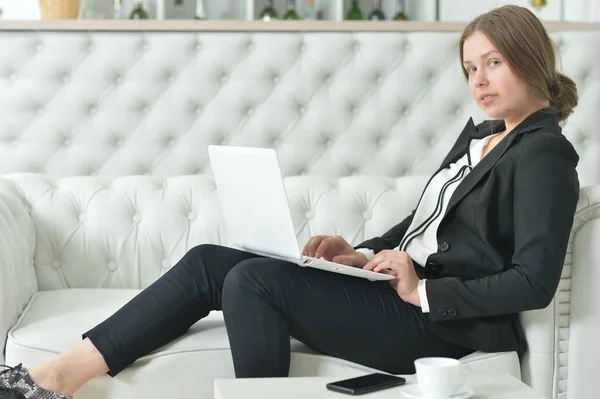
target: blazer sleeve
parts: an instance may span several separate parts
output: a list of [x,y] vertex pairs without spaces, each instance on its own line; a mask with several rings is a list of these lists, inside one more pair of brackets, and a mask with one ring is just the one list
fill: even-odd
[[426,286],[432,321],[450,320],[447,315],[452,314],[451,320],[510,314],[547,307],[554,297],[560,279],[579,194],[579,183],[576,168],[579,156],[564,136],[551,134],[533,138],[526,144],[515,171],[513,196],[514,222],[514,250],[510,268],[497,274],[467,281],[456,277],[448,277],[435,280],[429,279]]
[[390,229],[381,236],[372,238],[354,247],[354,249],[365,248],[371,249],[376,253],[377,253],[385,249],[393,249],[399,245],[406,232],[413,220],[416,210],[416,209],[401,222]]

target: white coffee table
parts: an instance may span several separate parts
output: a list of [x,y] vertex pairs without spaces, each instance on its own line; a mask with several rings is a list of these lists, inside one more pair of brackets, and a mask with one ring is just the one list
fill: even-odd
[[[214,381],[214,399],[279,399],[283,398],[290,399],[350,399],[352,396],[327,390],[325,384],[343,379],[346,377],[295,377],[293,378],[268,378],[246,379],[218,379]],[[509,374],[479,374],[470,376],[470,387],[475,392],[471,399],[546,399],[546,398]],[[377,392],[358,396],[368,399],[397,399],[406,398],[402,393],[402,387],[396,387]],[[407,385],[416,383],[416,376],[405,376]],[[354,374],[347,377],[357,376],[361,374]]]

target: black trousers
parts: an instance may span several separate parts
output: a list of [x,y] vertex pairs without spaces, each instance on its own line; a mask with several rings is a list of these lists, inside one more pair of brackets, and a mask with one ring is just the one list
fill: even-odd
[[371,282],[367,280],[303,267],[277,260],[261,257],[226,247],[211,245],[201,245],[192,249],[170,270],[109,318],[85,334],[102,354],[113,376],[141,357],[181,335],[212,310],[222,310],[230,343],[236,377],[279,377],[288,375],[290,359],[290,335],[319,352],[392,373],[414,373],[413,359],[430,356],[462,357],[474,351],[448,342],[429,331],[427,317],[420,308],[403,302],[387,282]]

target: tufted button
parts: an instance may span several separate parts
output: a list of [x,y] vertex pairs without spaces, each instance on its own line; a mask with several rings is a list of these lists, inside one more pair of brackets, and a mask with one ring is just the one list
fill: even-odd
[[124,145],[124,141],[121,139],[117,139],[114,144],[117,147],[122,147]]
[[254,111],[253,107],[249,106],[248,106],[246,110],[246,114],[249,116],[253,115]]
[[38,107],[36,111],[37,115],[41,115],[44,111],[44,107],[43,106],[39,106],[41,107]]
[[429,147],[433,147],[437,145],[437,138],[434,136],[433,136],[428,139]]
[[360,45],[358,42],[355,42],[354,44],[353,42],[352,49],[354,52],[358,52],[359,51],[361,46]]
[[166,79],[168,82],[168,83],[172,84],[175,80],[175,78],[173,74],[170,73],[166,75]]
[[147,41],[143,41],[141,47],[143,51],[147,51],[149,48],[149,43]]
[[276,74],[274,74],[272,78],[273,82],[276,84],[278,84],[280,81],[280,76]]
[[400,44],[400,46],[401,52],[406,53],[410,48],[410,43],[407,41],[405,41]]
[[271,139],[271,143],[273,147],[277,147],[279,144],[279,138],[276,136],[275,136]]
[[78,218],[80,222],[84,222],[87,221],[87,215],[86,215],[82,213],[82,214],[79,215]]
[[367,220],[371,219],[372,217],[373,216],[371,211],[367,210],[363,212],[363,218]]
[[332,82],[332,78],[330,74],[326,74],[324,78],[324,82],[328,85],[330,85]]
[[17,79],[17,75],[15,73],[11,73],[13,74],[10,74],[9,79],[12,81],[16,81]]
[[107,265],[107,269],[112,272],[114,272],[117,268],[117,266],[115,262],[113,261],[109,261]]
[[358,171],[358,169],[353,167],[350,167],[348,170],[348,175],[353,175],[351,176],[357,175]]
[[306,218],[309,219],[314,219],[315,215],[315,212],[312,210],[308,210],[306,213]]
[[140,223],[141,221],[141,216],[139,214],[135,214],[132,218],[132,221],[135,223]]
[[195,212],[191,212],[189,213],[188,214],[188,219],[191,221],[195,221],[197,218],[198,217],[196,213]]
[[410,108],[407,106],[403,106],[402,108],[401,106],[401,112],[400,110],[401,114],[405,117],[408,116],[410,112]]
[[171,266],[171,262],[170,260],[165,258],[165,259],[162,260],[161,264],[163,268],[169,268]]
[[37,41],[35,45],[35,49],[38,53],[39,52],[43,49],[43,45],[42,42],[38,41],[38,43]]
[[167,146],[172,147],[174,147],[175,146],[177,141],[175,140],[177,139],[172,138],[167,141]]
[[447,315],[447,311],[444,309],[440,309],[439,308],[438,313],[440,316],[445,317]]
[[95,50],[96,48],[95,44],[93,42],[89,42],[87,48],[89,52],[91,52]]
[[444,241],[442,241],[438,246],[439,251],[443,252],[447,251],[450,247],[448,243]]
[[198,43],[197,41],[194,48],[196,52],[198,52],[202,50],[202,43],[198,41]]
[[332,139],[328,138],[324,141],[324,145],[328,147],[330,147],[333,143]]
[[447,313],[448,313],[448,315],[452,317],[456,317],[457,315],[457,313],[455,309],[449,309]]
[[306,111],[306,108],[304,106],[300,105],[298,107],[298,113],[302,115],[304,115]]
[[385,147],[386,143],[386,140],[382,138],[377,141],[377,145],[380,149],[381,148]]
[[21,142],[17,139],[12,139],[10,143],[11,143],[11,146],[15,147],[19,145],[20,143]]
[[63,83],[67,83],[70,79],[70,76],[68,74],[64,74],[62,77],[62,81]]
[[226,73],[222,73],[220,76],[220,80],[222,83],[226,82],[228,75]]
[[90,115],[95,115],[97,111],[96,107],[94,106],[90,106],[88,111]]
[[147,106],[143,106],[141,109],[142,113],[144,114],[148,114],[149,112],[149,108]]
[[300,53],[304,53],[306,50],[306,44],[302,43],[301,43],[298,48],[298,50]]
[[308,170],[302,169],[301,169],[295,174],[298,175],[306,176],[308,172],[306,171]]
[[123,80],[123,77],[121,75],[117,75],[115,78],[115,84],[119,85],[122,84]]
[[427,75],[427,80],[430,82],[428,83],[434,84],[436,80],[436,75],[432,72]]
[[462,110],[461,106],[457,105],[456,107],[455,105],[453,112],[455,116],[460,116],[462,112]]
[[383,76],[381,74],[377,74],[375,78],[375,81],[379,84],[381,84],[383,81]]
[[254,43],[252,41],[248,41],[248,43],[246,45],[247,49],[251,51],[252,50],[254,49]]
[[63,143],[62,142],[63,147],[67,147],[71,145],[71,140],[67,137],[68,138],[64,138]]
[[224,138],[222,138],[220,142],[218,143],[223,146],[226,145],[227,145],[227,140],[224,136]]
[[62,266],[60,261],[55,259],[55,260],[52,261],[51,265],[54,269],[58,269]]
[[352,106],[350,109],[351,113],[354,115],[358,114],[358,108],[356,106]]
[[202,112],[202,108],[198,106],[197,105],[194,109],[194,114],[197,116],[201,114]]

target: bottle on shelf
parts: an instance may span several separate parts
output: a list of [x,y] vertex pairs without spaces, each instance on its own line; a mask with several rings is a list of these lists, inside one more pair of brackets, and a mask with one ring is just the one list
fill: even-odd
[[351,8],[348,12],[346,18],[348,20],[363,20],[364,18],[363,14],[358,4],[358,0],[353,0]]
[[269,21],[273,19],[277,19],[278,17],[277,13],[273,6],[273,1],[271,0],[266,0],[265,5],[263,9],[260,14],[259,18],[265,21]]
[[370,20],[377,21],[381,21],[386,19],[386,18],[381,8],[381,0],[373,0],[373,7],[371,12],[368,18]]
[[396,14],[393,19],[396,21],[404,21],[408,20],[408,18],[406,14],[405,1],[406,0],[397,0],[397,7]]
[[297,13],[296,12],[296,1],[294,0],[287,0],[287,11],[283,17],[284,20],[298,20],[300,19]]
[[548,4],[546,0],[531,0],[530,2],[532,6],[536,8],[539,11]]
[[113,3],[113,19],[121,19],[122,17],[121,0],[114,0]]
[[306,8],[303,17],[306,20],[313,20],[317,19],[317,12],[315,8],[315,0],[307,0],[306,3]]
[[204,9],[204,0],[197,0],[196,5],[196,12],[195,19],[198,20],[202,20],[206,19],[206,15]]
[[148,19],[148,13],[144,10],[143,5],[143,0],[134,0],[134,7],[130,15],[130,19]]

